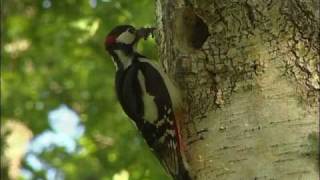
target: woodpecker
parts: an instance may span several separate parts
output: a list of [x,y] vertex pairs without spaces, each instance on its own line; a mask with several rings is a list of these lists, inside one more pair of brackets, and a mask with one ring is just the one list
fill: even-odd
[[176,180],[191,180],[188,170],[188,166],[185,159],[179,126],[175,116],[176,111],[181,108],[181,100],[179,91],[157,63],[140,54],[136,50],[136,45],[141,38],[146,39],[149,35],[153,33],[154,28],[146,28],[136,29],[130,25],[119,25],[112,30],[106,37],[104,43],[106,51],[110,54],[116,67],[115,84],[117,97],[124,111],[135,124],[152,151],[157,157],[162,165],[171,176]]

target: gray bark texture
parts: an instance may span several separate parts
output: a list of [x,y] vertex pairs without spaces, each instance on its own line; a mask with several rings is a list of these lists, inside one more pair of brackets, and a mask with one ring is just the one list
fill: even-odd
[[320,67],[319,56],[320,52],[319,31],[319,0],[313,0],[197,0],[157,0],[156,7],[158,32],[156,36],[159,47],[160,60],[167,73],[175,80],[182,92],[185,106],[185,118],[181,124],[183,131],[184,142],[187,146],[186,156],[188,160],[190,171],[195,180],[319,180],[319,73]]

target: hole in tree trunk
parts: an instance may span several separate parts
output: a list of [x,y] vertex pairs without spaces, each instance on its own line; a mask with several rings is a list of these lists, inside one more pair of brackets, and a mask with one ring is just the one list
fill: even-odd
[[175,30],[177,39],[177,43],[181,49],[183,49],[187,50],[191,48],[192,49],[200,49],[203,45],[207,39],[210,34],[209,33],[208,27],[204,21],[197,15],[191,7],[185,7],[187,8],[182,8],[177,10],[175,22]]
[[191,43],[194,48],[197,49],[201,48],[204,43],[208,37],[209,35],[208,27],[207,26],[201,18],[197,16],[195,16],[195,20],[193,30],[191,37]]

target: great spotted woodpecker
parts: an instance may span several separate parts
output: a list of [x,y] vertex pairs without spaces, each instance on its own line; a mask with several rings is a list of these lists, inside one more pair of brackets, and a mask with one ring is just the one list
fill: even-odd
[[134,122],[149,146],[169,174],[176,180],[191,180],[187,167],[180,133],[179,124],[176,120],[175,113],[181,106],[181,101],[179,92],[175,87],[170,79],[161,69],[159,65],[142,55],[135,50],[135,46],[141,37],[147,38],[152,32],[154,28],[142,28],[137,30],[133,26],[127,25],[121,25],[116,27],[106,36],[105,43],[105,47],[107,51],[111,56],[117,69],[115,81],[116,93],[119,101],[124,111]]

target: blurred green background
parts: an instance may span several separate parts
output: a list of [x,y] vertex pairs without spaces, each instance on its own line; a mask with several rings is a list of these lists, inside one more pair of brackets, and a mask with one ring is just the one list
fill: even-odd
[[[165,180],[169,178],[164,172],[159,163],[151,153],[134,126],[123,112],[116,99],[114,89],[114,77],[115,69],[110,58],[106,53],[103,46],[105,35],[115,26],[119,24],[130,24],[138,27],[145,26],[151,26],[155,25],[154,1],[146,0],[50,0],[11,0],[2,2],[2,24],[1,47],[2,51],[1,72],[1,179],[51,179],[84,180]],[[147,56],[156,59],[156,46],[153,38],[139,44],[139,50]]]

